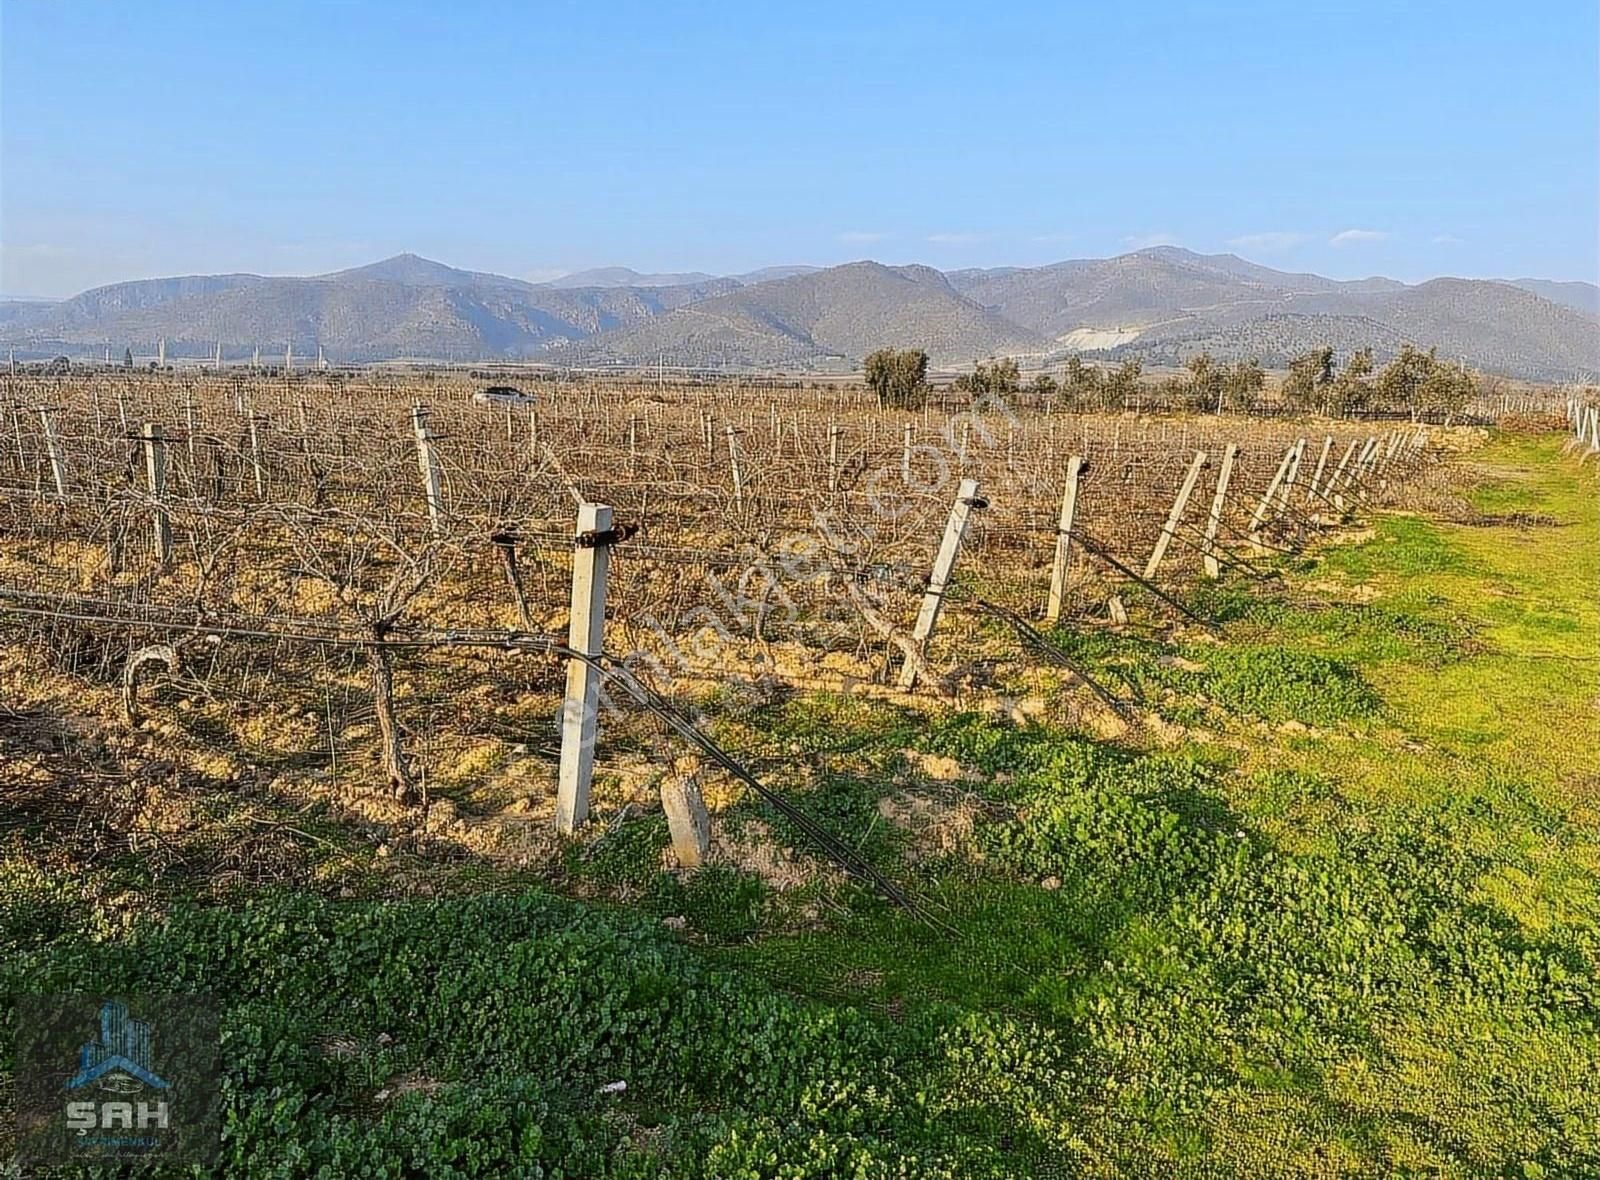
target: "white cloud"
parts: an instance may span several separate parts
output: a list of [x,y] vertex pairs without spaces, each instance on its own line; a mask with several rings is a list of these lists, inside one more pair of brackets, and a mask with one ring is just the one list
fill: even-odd
[[967,232],[941,232],[928,235],[926,239],[929,243],[943,245],[970,245],[986,240],[987,235]]
[[1269,253],[1287,251],[1309,240],[1310,235],[1294,231],[1265,231],[1256,233],[1246,234],[1229,239],[1227,244],[1233,247],[1250,251]]
[[839,241],[848,244],[867,244],[880,241],[887,237],[886,233],[865,231],[847,231],[837,235]]
[[1432,243],[1440,245],[1455,245],[1464,244],[1464,239],[1452,234],[1446,233],[1433,236]]
[[1031,240],[1036,243],[1046,244],[1051,243],[1065,243],[1073,240],[1076,235],[1066,232],[1036,234]]
[[1178,239],[1175,235],[1164,232],[1159,232],[1140,235],[1130,235],[1124,238],[1125,243],[1135,250],[1140,250],[1160,246],[1176,246],[1180,244]]
[[1329,241],[1330,246],[1338,247],[1350,244],[1355,244],[1384,241],[1391,235],[1386,231],[1356,228],[1349,228],[1341,231],[1333,235]]

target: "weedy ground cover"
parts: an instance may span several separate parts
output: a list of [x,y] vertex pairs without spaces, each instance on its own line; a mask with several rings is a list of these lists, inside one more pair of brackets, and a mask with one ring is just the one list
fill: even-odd
[[230,907],[179,905],[165,916],[129,919],[81,902],[79,884],[41,864],[6,863],[0,992],[110,986],[208,989],[224,997],[229,1072],[226,1159],[230,1174],[677,1176],[1588,1176],[1600,1174],[1600,770],[1592,737],[1600,678],[1600,517],[1589,476],[1541,437],[1498,440],[1473,457],[1472,522],[1383,514],[1367,539],[1282,563],[1271,584],[1226,580],[1189,598],[1222,628],[1055,633],[1094,674],[1140,698],[1144,722],[1111,741],[1080,726],[1065,687],[999,685],[1042,706],[937,712],[860,696],[813,694],[707,705],[722,737],[884,869],[917,886],[925,916],[909,915],[806,863],[798,833],[744,801],[718,816],[729,831],[760,824],[766,844],[793,849],[791,882],[735,862],[687,878],[663,868],[664,823],[644,816],[620,824],[534,888],[502,877],[492,893],[419,902],[344,902],[284,891]]

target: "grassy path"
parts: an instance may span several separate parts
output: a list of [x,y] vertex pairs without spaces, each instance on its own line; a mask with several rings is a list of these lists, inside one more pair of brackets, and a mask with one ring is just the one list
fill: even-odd
[[[967,763],[985,804],[1016,808],[1014,820],[976,823],[965,863],[942,868],[936,891],[963,934],[944,944],[883,915],[738,953],[819,996],[895,1006],[910,998],[1027,1016],[1072,1038],[1089,1064],[1067,1151],[1079,1168],[1138,1176],[1152,1158],[1180,1174],[1600,1175],[1600,1050],[1595,1021],[1600,992],[1600,758],[1594,736],[1600,691],[1600,512],[1592,480],[1549,439],[1495,441],[1462,466],[1474,524],[1387,514],[1370,539],[1295,565],[1280,596],[1227,586],[1206,596],[1211,611],[1227,619],[1225,643],[1081,645],[1106,674],[1134,679],[1172,722],[1166,749],[1119,756],[1069,735],[973,719],[917,733],[911,745]],[[865,760],[857,774],[901,776],[890,760]],[[863,735],[893,724],[881,714],[853,720]],[[802,711],[791,735],[803,738],[817,717]]]

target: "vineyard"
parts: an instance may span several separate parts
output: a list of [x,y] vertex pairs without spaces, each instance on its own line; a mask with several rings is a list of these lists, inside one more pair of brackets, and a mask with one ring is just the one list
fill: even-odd
[[[945,695],[992,674],[995,661],[1038,658],[1034,621],[1126,613],[1119,589],[1143,590],[1182,613],[1159,585],[1223,567],[1245,570],[1399,483],[1425,456],[1425,429],[1340,429],[1308,440],[1291,426],[1017,414],[1001,403],[883,413],[852,392],[559,387],[516,405],[480,404],[465,385],[434,382],[415,388],[244,381],[107,381],[74,386],[58,406],[17,393],[9,403],[14,446],[3,590],[11,611],[75,625],[59,636],[73,661],[84,659],[79,624],[97,622],[185,636],[190,649],[159,645],[117,670],[114,645],[95,655],[101,674],[122,673],[132,713],[140,664],[157,659],[174,675],[199,641],[208,692],[224,690],[230,674],[310,686],[327,673],[330,650],[367,659],[381,732],[380,759],[396,797],[413,802],[421,791],[395,707],[395,676],[439,686],[427,707],[459,711],[434,723],[451,735],[472,734],[484,703],[532,697],[558,663],[528,660],[606,621],[586,652],[650,674],[652,694],[683,696],[711,684],[771,680],[814,687],[912,683],[921,674]],[[570,626],[575,571],[592,579],[597,551],[605,553],[605,585],[585,587],[587,617]],[[324,708],[331,762],[352,719]],[[450,659],[450,651],[499,649],[507,658]],[[991,635],[995,619],[1016,629],[1008,649]]]
[[7,989],[179,981],[221,997],[230,1067],[220,1100],[226,1173],[264,1174],[858,1176],[1327,1174],[1580,1175],[1593,1168],[1600,970],[1593,724],[1595,408],[1553,392],[1470,407],[1466,424],[1066,411],[940,390],[919,410],[887,409],[846,385],[549,380],[492,397],[464,376],[130,374],[13,378],[0,391],[0,866]]

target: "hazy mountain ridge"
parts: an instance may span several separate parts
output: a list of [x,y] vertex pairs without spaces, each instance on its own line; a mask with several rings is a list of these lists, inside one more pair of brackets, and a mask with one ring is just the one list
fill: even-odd
[[698,302],[661,317],[596,339],[575,350],[578,357],[594,363],[629,363],[652,356],[677,365],[793,366],[812,356],[857,359],[883,345],[926,348],[936,364],[957,364],[997,352],[1037,353],[1046,345],[1043,340],[962,297],[939,271],[923,266],[889,267],[873,262],[858,262],[748,286],[730,294]]
[[603,267],[570,274],[547,282],[545,286],[556,288],[591,287],[600,288],[635,287],[670,287],[701,284],[714,281],[719,277],[703,272],[643,274],[626,267]]
[[1560,281],[1529,278],[1522,278],[1509,281],[1514,285],[1551,301],[1591,315],[1600,315],[1600,287],[1593,283],[1578,281]]
[[0,305],[0,342],[30,354],[100,355],[104,347],[148,356],[164,336],[169,357],[209,357],[219,340],[227,358],[280,354],[287,343],[302,357],[322,346],[333,361],[354,363],[393,359],[542,359],[560,363],[802,369],[849,364],[882,345],[926,348],[938,366],[958,366],[997,352],[1048,360],[1070,350],[1176,364],[1203,349],[1225,360],[1255,358],[1275,367],[1316,344],[1374,348],[1381,358],[1408,341],[1495,372],[1544,380],[1584,380],[1600,375],[1600,317],[1581,308],[1598,293],[1590,283],[1437,279],[1411,286],[1381,277],[1350,281],[1277,271],[1228,254],[1200,255],[1173,246],[1038,267],[951,271],[864,261],[826,268],[783,266],[714,279],[698,272],[651,275],[610,267],[544,283],[454,268],[410,253],[318,277],[271,277],[248,274],[176,277],[111,284],[54,304],[10,302]]

